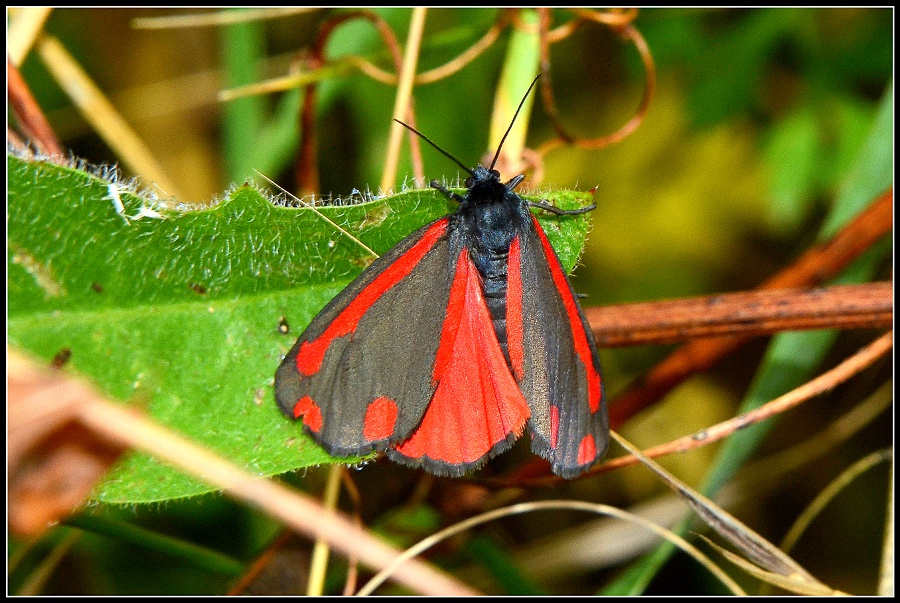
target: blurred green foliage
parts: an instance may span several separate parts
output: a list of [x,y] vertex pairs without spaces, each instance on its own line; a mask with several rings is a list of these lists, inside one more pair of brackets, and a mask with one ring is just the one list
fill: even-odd
[[[858,202],[839,207],[842,189],[852,179],[874,182],[892,165],[892,144],[871,140],[880,107],[893,105],[893,14],[891,9],[644,9],[635,23],[646,39],[658,68],[657,92],[642,127],[621,143],[600,150],[558,149],[545,156],[542,188],[596,190],[593,229],[573,282],[588,306],[749,289],[789,263],[824,232],[833,233],[832,217],[856,211]],[[216,90],[250,78],[285,74],[296,52],[309,45],[322,21],[347,9],[322,11],[231,29],[129,30],[128,19],[166,11],[57,9],[47,24],[97,79],[193,201],[204,202],[257,169],[292,189],[299,95],[296,90],[237,104],[216,102]],[[612,132],[632,116],[643,87],[643,69],[635,51],[602,25],[589,25],[551,48],[552,83],[560,115],[569,130],[587,138]],[[317,143],[321,190],[341,195],[378,185],[384,160],[395,89],[356,73],[323,81],[317,99]],[[90,534],[79,540],[43,593],[223,593],[228,581],[157,551],[151,557],[123,543]],[[468,165],[486,154],[492,102],[510,34],[506,30],[498,42],[465,69],[441,81],[414,88],[417,127]],[[885,507],[882,483],[864,483],[798,551],[798,560],[829,585],[854,593],[872,593],[882,534],[877,529]],[[756,377],[765,352],[758,343],[685,385],[626,428],[626,435],[641,445],[656,444],[733,414]],[[212,495],[156,508],[99,510],[216,549],[245,562],[257,555],[277,526]],[[740,513],[755,529],[776,541],[807,502],[845,466],[876,447],[890,444],[891,420],[888,416],[798,473],[777,476],[741,505]],[[439,551],[433,560],[488,567],[499,577],[485,587],[504,592],[496,561],[518,544],[554,535],[578,519],[565,516],[536,520],[526,515],[478,532],[467,548]],[[418,71],[441,65],[478,40],[498,15],[496,9],[431,9]],[[888,377],[884,367],[870,374],[871,384],[850,385],[783,418],[764,441],[761,455],[786,448],[817,433]],[[74,112],[33,55],[22,71],[67,148],[94,163],[117,161]],[[389,523],[417,495],[415,473],[379,463],[353,475],[364,495],[362,515],[370,523]],[[659,484],[637,469],[573,484],[546,495],[571,495],[628,506],[659,491]],[[391,70],[383,44],[371,24],[356,20],[337,29],[325,51],[331,59],[358,53]],[[666,348],[601,350],[608,392],[613,394],[661,357]],[[651,594],[701,594],[717,592],[704,573],[678,558],[651,576]],[[609,574],[597,571],[546,581],[534,575],[520,585],[531,592],[588,593],[611,583]],[[671,462],[672,469],[692,484],[702,483],[720,447],[711,446]],[[858,333],[839,335],[815,364],[842,359],[864,341]],[[531,119],[528,146],[535,148],[554,134],[538,99]],[[457,175],[455,165],[427,146],[423,150],[426,178]],[[409,21],[409,9],[376,9],[403,41]],[[890,278],[887,245],[869,255],[871,275]],[[296,484],[317,493],[319,474],[312,469]],[[519,448],[496,460],[498,468],[528,457]],[[11,574],[12,593],[22,581],[26,562]],[[397,185],[413,172],[407,155],[402,162]],[[58,534],[39,544],[30,561],[49,549]],[[554,25],[573,18],[569,13],[556,11]],[[263,57],[280,57],[275,67],[258,64]]]

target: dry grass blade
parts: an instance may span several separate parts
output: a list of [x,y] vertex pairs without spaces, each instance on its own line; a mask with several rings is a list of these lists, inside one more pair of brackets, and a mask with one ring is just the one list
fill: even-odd
[[[329,550],[327,541],[319,537],[314,544],[306,596],[322,596],[324,589],[326,572],[328,564]],[[340,490],[341,475],[344,471],[343,465],[333,464],[330,469],[322,499],[323,506],[327,509],[333,511],[337,508],[338,497]]]
[[225,102],[245,97],[280,92],[316,84],[331,78],[348,73],[353,66],[352,56],[311,71],[304,71],[274,78],[255,83],[222,90],[216,94],[219,101]]
[[888,381],[867,397],[838,417],[823,430],[796,444],[747,465],[736,478],[734,482],[723,488],[754,492],[764,489],[767,483],[773,482],[790,473],[812,465],[855,436],[871,424],[893,404],[893,386]]
[[109,146],[115,151],[121,162],[148,182],[152,182],[168,196],[178,196],[175,185],[168,177],[158,161],[137,134],[60,42],[51,36],[43,36],[39,43],[38,50],[44,63],[84,117]]
[[878,590],[879,596],[892,596],[895,594],[894,577],[894,535],[893,531],[895,522],[894,515],[894,477],[893,464],[891,464],[891,477],[888,489],[887,512],[887,519],[885,527],[885,535],[882,548],[881,569]]
[[810,583],[800,575],[784,575],[763,570],[739,556],[718,545],[702,535],[698,535],[707,543],[730,561],[748,573],[770,585],[775,586],[796,594],[812,596],[834,596],[848,594],[830,588],[820,583]]
[[37,536],[62,519],[85,500],[96,483],[108,470],[123,448],[97,438],[77,421],[78,408],[93,396],[86,388],[72,384],[59,373],[41,370],[8,348],[7,380],[8,402],[7,416],[8,504],[8,524],[12,533],[19,536]]
[[21,65],[42,30],[46,21],[53,9],[45,7],[31,7],[27,8],[21,8],[12,13],[8,28],[7,47],[8,60],[17,66]]
[[[308,85],[341,75],[348,74],[354,67],[375,80],[390,86],[398,86],[400,79],[398,74],[384,70],[362,56],[348,55],[330,61],[314,72],[303,72],[274,78],[258,83],[220,91],[218,100],[225,101],[252,95],[279,92]],[[443,65],[415,75],[413,82],[416,85],[430,84],[450,76],[459,71],[478,57],[497,40],[509,21],[504,11],[501,16],[481,38],[460,54]]]
[[865,456],[844,470],[838,477],[825,487],[803,511],[791,527],[782,542],[780,548],[786,552],[790,551],[810,524],[832,500],[852,482],[857,477],[869,469],[882,462],[892,460],[893,453],[892,449],[882,449]]
[[349,238],[375,258],[379,258],[379,254],[366,245],[358,238],[341,226],[329,218],[323,213],[313,204],[306,201],[302,198],[294,195],[276,182],[264,174],[256,170],[258,174],[290,198],[295,199],[297,203],[310,210],[329,224],[336,230],[340,232]]
[[732,543],[763,568],[781,575],[795,577],[818,587],[827,588],[782,551],[709,499],[691,488],[653,461],[645,456],[636,448],[615,432],[611,432],[612,437],[621,445],[638,458],[691,506],[706,524]]
[[419,51],[423,33],[426,12],[426,8],[413,8],[410,28],[402,63],[401,75],[396,95],[386,158],[381,184],[381,190],[388,190],[392,188],[395,180],[399,157],[400,147],[405,130],[398,120],[407,119],[412,93],[413,82],[419,55]]
[[59,565],[81,538],[83,534],[80,530],[70,530],[53,548],[51,552],[40,563],[36,569],[32,571],[25,583],[20,586],[14,594],[18,596],[38,596],[42,594],[43,587],[51,578]]
[[183,14],[136,18],[131,23],[134,29],[166,29],[219,26],[286,17],[319,10],[317,7],[278,7],[276,8],[263,8],[247,9],[239,11],[231,10],[192,14]]
[[[251,474],[215,453],[192,442],[135,411],[103,399],[84,384],[72,378],[60,378],[59,382],[69,391],[80,393],[69,406],[71,416],[101,439],[144,451],[222,490],[234,498],[247,502],[277,518],[299,533],[315,538],[324,538],[336,550],[346,554],[356,554],[362,562],[376,569],[384,568],[399,556],[399,552],[373,536],[344,515],[324,509],[316,500],[273,481]],[[475,592],[446,574],[423,562],[412,560],[398,567],[393,574],[394,579],[418,593],[436,595],[471,595]],[[11,353],[13,363],[21,370],[39,372],[31,363]],[[35,394],[34,387],[42,387],[39,381],[36,386],[18,388],[14,395],[22,398]]]
[[479,525],[504,517],[523,513],[547,510],[578,510],[598,514],[607,515],[645,527],[671,542],[691,556],[705,567],[736,595],[745,594],[738,584],[734,581],[694,546],[675,533],[647,519],[611,506],[581,501],[561,500],[545,501],[522,503],[490,511],[467,519],[451,526],[423,540],[416,545],[408,549],[397,559],[393,565],[386,568],[373,577],[357,594],[362,595],[370,594],[387,579],[399,564],[420,554],[443,540]]

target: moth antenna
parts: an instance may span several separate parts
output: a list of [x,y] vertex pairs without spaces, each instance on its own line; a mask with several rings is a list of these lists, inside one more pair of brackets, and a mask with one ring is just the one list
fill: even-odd
[[499,157],[501,149],[515,122],[518,115],[530,93],[541,74],[538,73],[532,82],[522,99],[515,113],[507,130],[503,136],[498,147],[492,162],[491,163],[489,169],[493,169]]
[[474,174],[471,169],[462,164],[459,160],[438,145],[421,132],[409,125],[399,120],[395,119],[393,120],[405,127],[423,139],[437,150],[453,161],[469,174],[474,177]]

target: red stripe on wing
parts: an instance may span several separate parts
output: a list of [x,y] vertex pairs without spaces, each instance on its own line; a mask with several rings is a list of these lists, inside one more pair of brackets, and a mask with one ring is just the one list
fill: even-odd
[[592,413],[597,411],[600,407],[601,396],[600,375],[594,368],[592,351],[585,332],[585,327],[581,320],[580,313],[566,276],[543,230],[534,216],[532,216],[532,221],[540,239],[548,262],[553,280],[563,302],[571,328],[575,350],[585,367],[588,381],[588,394],[590,409]]
[[473,463],[489,454],[495,446],[521,433],[530,414],[530,410],[509,369],[497,338],[483,295],[477,270],[464,248],[458,260],[433,373],[437,388],[419,426],[408,439],[396,448],[397,453],[416,459],[426,458],[452,465]]
[[384,293],[408,275],[430,250],[446,230],[449,222],[446,218],[434,223],[424,234],[418,242],[383,271],[350,302],[317,339],[302,343],[296,358],[296,366],[301,375],[310,376],[316,373],[320,368],[326,352],[334,339],[354,332],[361,318]]
[[560,411],[558,406],[550,405],[550,446],[555,449],[557,447],[559,430],[559,415]]
[[508,260],[507,293],[506,302],[507,314],[507,348],[509,352],[513,374],[517,381],[521,380],[524,374],[524,329],[522,311],[523,299],[521,269],[520,246],[519,236],[517,234],[510,244]]

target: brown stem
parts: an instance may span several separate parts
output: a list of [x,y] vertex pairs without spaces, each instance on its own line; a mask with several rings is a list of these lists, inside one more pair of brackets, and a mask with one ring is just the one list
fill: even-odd
[[236,596],[244,594],[247,589],[274,561],[276,557],[295,536],[290,530],[284,530],[255,560],[251,562],[244,574],[232,585],[227,594],[230,596]]
[[[892,229],[893,211],[893,194],[890,188],[831,240],[810,249],[793,264],[761,285],[758,289],[771,289],[814,286],[832,277]],[[692,375],[707,370],[728,354],[747,342],[751,338],[742,334],[723,337],[696,339],[682,346],[616,396],[610,405],[610,424],[615,428],[657,400]]]
[[597,345],[603,347],[674,343],[694,338],[727,335],[756,336],[791,330],[871,328],[891,327],[893,318],[893,285],[889,282],[808,289],[762,290],[692,298],[589,308],[585,310],[585,315],[592,327]]
[[[297,177],[297,186],[303,194],[307,194],[319,192],[315,128],[315,107],[317,84],[311,84],[307,86],[301,113],[300,149],[295,170]],[[324,22],[310,50],[311,69],[319,69],[328,62],[324,54],[325,46],[330,36],[337,27],[349,20],[360,18],[370,21],[376,28],[390,52],[395,68],[399,72],[402,62],[400,46],[389,25],[375,13],[363,10],[344,14]],[[414,156],[418,156],[418,141],[414,138],[412,142]],[[412,107],[410,107],[410,122],[415,123],[412,114]]]
[[[313,84],[306,87],[300,112],[300,141],[295,170],[295,175],[300,197],[319,192],[316,129],[315,131],[315,110],[317,91],[317,85]],[[321,68],[321,61],[313,57],[309,62],[312,69]]]

